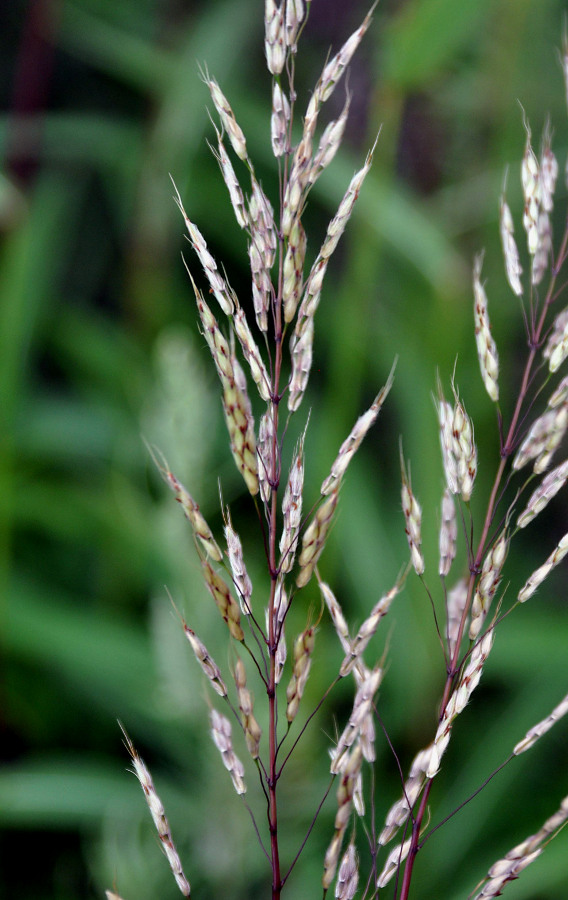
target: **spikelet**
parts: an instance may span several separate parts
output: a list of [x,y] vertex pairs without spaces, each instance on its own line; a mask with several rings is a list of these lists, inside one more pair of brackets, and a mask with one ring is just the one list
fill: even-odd
[[214,600],[222,617],[227,624],[231,635],[239,642],[244,641],[244,634],[240,622],[240,614],[239,607],[222,577],[216,573],[207,561],[203,559],[202,564],[202,568],[206,585]]
[[508,205],[503,195],[500,204],[500,231],[507,279],[514,293],[518,296],[523,295],[523,287],[520,278],[522,271],[522,267],[520,263],[518,249],[514,237],[514,228],[512,216]]
[[218,666],[208,652],[205,646],[192,629],[190,629],[184,621],[183,626],[185,635],[191,647],[198,662],[213,688],[221,697],[227,697],[227,689]]
[[326,496],[334,489],[338,489],[350,462],[370,428],[374,423],[392,386],[393,380],[393,371],[392,369],[387,382],[376,397],[371,406],[356,422],[351,432],[341,446],[337,457],[332,465],[330,475],[326,478],[321,487],[321,494]]
[[310,580],[318,560],[324,548],[338,500],[338,491],[334,490],[323,502],[318,508],[310,524],[303,535],[301,552],[298,560],[300,568],[296,581],[298,587],[304,587]]
[[478,256],[475,261],[473,272],[474,307],[474,318],[477,349],[482,379],[488,394],[493,401],[497,402],[499,398],[498,378],[499,370],[498,356],[495,342],[491,334],[491,328],[489,323],[487,297],[480,279],[483,256]]
[[237,122],[232,109],[227,99],[221,90],[215,79],[210,77],[206,69],[201,72],[203,81],[209,89],[214,104],[224,130],[228,136],[234,151],[239,158],[244,162],[248,162],[248,156],[246,148],[246,140],[243,132]]
[[222,760],[231,777],[235,789],[238,794],[242,794],[246,793],[246,786],[244,780],[244,766],[234,752],[233,748],[231,735],[232,731],[229,720],[212,708],[210,716],[211,724],[211,731],[214,742],[221,753]]
[[182,214],[189,234],[192,245],[201,263],[209,283],[211,291],[225,314],[231,316],[234,310],[234,298],[231,290],[219,272],[215,260],[207,249],[207,245],[203,236],[195,224],[190,220],[185,210],[179,193],[174,183],[176,194],[174,199]]
[[480,632],[500,582],[502,569],[507,555],[509,542],[506,530],[498,538],[484,558],[482,569],[478,579],[476,589],[471,608],[471,622],[469,632],[470,640],[475,640]]
[[439,536],[439,574],[444,577],[448,575],[453,561],[456,555],[457,537],[457,526],[455,505],[453,500],[451,491],[446,487],[442,498],[441,509],[441,522]]
[[420,506],[415,498],[411,488],[410,478],[407,474],[401,449],[402,506],[405,519],[405,529],[409,545],[411,562],[417,574],[422,576],[425,567],[424,560],[421,549],[421,522],[422,512]]
[[494,897],[500,896],[506,883],[518,878],[520,873],[540,855],[545,844],[556,835],[568,820],[568,796],[562,802],[559,809],[546,821],[538,832],[531,836],[508,852],[503,859],[499,860],[490,868],[487,876],[481,886],[481,890],[473,896],[473,900],[487,900]]
[[425,774],[428,779],[433,778],[439,770],[442,757],[449,743],[453,721],[463,711],[479,682],[484,665],[492,647],[495,632],[491,628],[473,648],[466,665],[452,694],[444,710],[433,744],[430,749],[430,756]]
[[521,168],[521,177],[524,199],[523,225],[527,235],[528,253],[533,257],[537,251],[539,242],[538,223],[541,201],[541,180],[539,164],[531,145],[531,131],[526,117],[524,117],[524,125],[526,133],[526,143]]
[[331,842],[327,850],[324,862],[324,871],[322,882],[324,890],[328,889],[334,878],[344,836],[351,814],[353,803],[353,797],[356,780],[361,768],[362,760],[361,746],[357,745],[344,761],[344,765],[341,770],[337,795],[338,808],[334,824],[335,831]]
[[524,528],[546,507],[549,502],[560,490],[564,485],[568,477],[568,460],[558,466],[545,476],[538,488],[535,490],[529,499],[525,508],[519,516],[517,520],[517,527]]
[[560,703],[552,711],[547,717],[529,730],[523,739],[516,744],[513,750],[513,755],[519,755],[529,749],[563,717],[568,713],[568,695],[566,695]]
[[222,553],[206,521],[201,513],[198,505],[180,481],[173,475],[163,454],[156,448],[148,447],[153,459],[164,480],[174,493],[176,500],[181,506],[186,517],[190,523],[196,540],[208,556],[218,562],[222,561]]
[[345,852],[339,867],[335,893],[336,900],[353,900],[357,890],[359,875],[358,859],[354,844],[351,842]]
[[186,878],[182,868],[180,859],[172,838],[170,828],[163,805],[156,791],[149,771],[134,747],[132,742],[121,724],[126,746],[131,756],[134,768],[134,772],[139,781],[142,788],[163,849],[179,889],[184,897],[190,897],[191,893],[190,885]]
[[342,771],[345,759],[350,750],[360,733],[362,724],[367,718],[373,705],[374,697],[378,689],[383,676],[383,671],[380,666],[376,666],[359,686],[355,698],[353,708],[350,718],[337,744],[332,753],[332,758],[330,770],[333,775]]
[[297,637],[294,646],[294,660],[292,676],[287,688],[286,695],[287,699],[286,716],[289,723],[293,721],[297,713],[310,670],[312,657],[315,641],[315,631],[314,627],[309,627]]
[[259,755],[259,749],[262,732],[253,712],[253,699],[251,694],[246,685],[246,671],[242,660],[238,659],[235,667],[234,678],[238,696],[239,707],[241,714],[241,720],[249,753],[253,759],[257,759]]
[[282,573],[290,572],[293,567],[302,517],[302,497],[304,478],[304,450],[305,430],[300,438],[291,465],[282,503],[283,523],[283,528],[279,546],[281,555],[279,566]]
[[568,533],[562,538],[553,552],[547,559],[545,563],[536,570],[532,574],[518,594],[518,598],[520,602],[524,602],[529,599],[548,576],[553,568],[557,566],[568,552]]
[[383,868],[377,879],[377,887],[380,889],[386,886],[389,882],[399,870],[400,865],[406,860],[411,846],[411,839],[409,838],[401,845],[397,845],[391,850]]

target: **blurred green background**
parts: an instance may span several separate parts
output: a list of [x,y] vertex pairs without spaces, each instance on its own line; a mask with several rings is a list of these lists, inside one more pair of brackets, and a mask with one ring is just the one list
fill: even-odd
[[[142,438],[158,445],[221,536],[218,478],[244,543],[257,598],[266,590],[256,523],[227,447],[213,366],[195,323],[195,308],[180,253],[187,246],[168,173],[243,301],[248,304],[247,252],[206,140],[213,136],[198,65],[206,63],[231,100],[267,194],[278,196],[269,140],[270,83],[263,62],[263,4],[258,0],[14,0],[0,11],[1,76],[0,439],[0,898],[59,900],[100,897],[112,885],[127,900],[167,900],[178,895],[123,748],[117,718],[151,766],[196,898],[266,898],[270,879],[245,809],[234,794],[208,735],[206,689],[168,600],[168,591],[224,669],[232,660],[217,613],[204,591],[186,522],[154,472]],[[424,538],[431,590],[440,603],[436,569],[438,507],[443,483],[432,394],[438,370],[447,390],[457,357],[456,381],[475,424],[481,463],[473,505],[480,522],[498,457],[496,418],[479,379],[473,335],[471,281],[472,256],[483,248],[493,330],[501,354],[503,410],[510,411],[525,351],[522,316],[504,278],[497,224],[498,200],[507,166],[509,199],[519,223],[518,167],[524,144],[520,99],[532,124],[536,147],[548,112],[562,169],[567,147],[565,92],[559,60],[565,4],[559,0],[382,0],[349,75],[353,111],[342,151],[313,194],[306,218],[311,253],[381,124],[375,159],[348,231],[332,263],[317,321],[314,371],[304,409],[312,408],[307,443],[307,502],[311,504],[352,421],[371,401],[398,355],[396,382],[378,424],[348,473],[337,522],[321,567],[356,627],[408,558],[398,491],[399,435],[412,466],[413,487],[424,508]],[[476,700],[462,717],[432,796],[432,824],[464,800],[508,753],[512,745],[565,695],[567,665],[566,575],[559,570],[535,599],[503,623]],[[495,859],[538,827],[568,792],[565,726],[515,762],[426,846],[417,866],[415,897],[465,898]],[[444,671],[428,599],[412,577],[366,658],[390,648],[379,710],[406,772],[413,755],[432,738]],[[327,783],[327,749],[336,727],[327,710],[309,728],[283,787],[282,826],[284,859],[292,859]],[[298,111],[303,110],[330,46],[336,49],[365,16],[365,1],[315,0],[298,56]],[[566,501],[558,498],[508,557],[506,604],[567,528]],[[563,834],[507,893],[510,898],[561,900],[568,892],[567,838]],[[318,897],[323,854],[332,834],[334,791],[289,883],[290,897]],[[335,635],[323,617],[305,708],[317,702],[340,658]],[[400,790],[395,763],[381,734],[376,745],[375,800],[378,825]],[[319,614],[319,598],[312,586],[294,613],[289,635]],[[351,683],[334,694],[338,729],[350,710]],[[264,803],[249,771],[250,802],[262,823]],[[557,194],[556,232],[563,228],[566,193],[562,178]],[[344,102],[342,88],[328,105],[335,116]],[[305,422],[305,412],[293,424],[289,447]]]

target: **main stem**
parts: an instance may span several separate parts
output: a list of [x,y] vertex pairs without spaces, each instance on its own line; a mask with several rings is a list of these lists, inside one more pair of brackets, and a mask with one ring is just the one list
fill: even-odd
[[271,582],[268,623],[269,677],[267,690],[269,703],[269,765],[268,788],[269,803],[268,814],[271,849],[272,879],[272,900],[280,900],[282,884],[280,865],[278,836],[277,797],[276,789],[278,780],[277,764],[277,709],[276,686],[276,655],[278,640],[275,617],[275,602],[278,573],[276,554],[276,546],[278,511],[279,464],[278,441],[279,404],[280,400],[279,387],[282,362],[282,316],[281,312],[282,254],[280,252],[278,294],[275,305],[275,352],[272,385],[272,413],[273,419],[271,461],[271,503],[269,529],[269,565]]
[[[506,438],[501,449],[501,458],[492,489],[482,531],[477,550],[470,572],[467,597],[452,658],[449,666],[440,708],[439,722],[443,719],[444,712],[451,696],[455,677],[459,669],[459,652],[472,600],[476,578],[482,564],[489,532],[497,504],[498,495],[507,462],[514,451],[517,428],[522,408],[527,395],[529,384],[537,350],[540,346],[547,313],[553,298],[557,275],[564,260],[568,245],[568,222],[563,239],[540,316],[530,334],[529,347],[529,355],[526,363],[520,390]],[[412,820],[411,845],[409,851],[401,889],[400,900],[408,900],[411,881],[415,859],[420,847],[420,832],[432,785],[432,778],[426,782],[417,813]]]

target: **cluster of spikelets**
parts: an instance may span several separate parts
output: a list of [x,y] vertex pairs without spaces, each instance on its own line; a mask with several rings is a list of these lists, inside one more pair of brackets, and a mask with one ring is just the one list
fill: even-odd
[[[187,214],[176,189],[176,200],[212,297],[224,318],[219,321],[192,278],[200,324],[219,376],[232,457],[259,512],[270,586],[268,606],[260,610],[247,569],[243,547],[226,508],[223,551],[189,491],[180,483],[157,450],[153,457],[191,525],[206,585],[228,630],[233,646],[232,688],[194,630],[183,620],[183,630],[208,683],[225,704],[227,716],[211,708],[211,734],[239,796],[246,793],[245,767],[233,748],[232,721],[257,767],[267,799],[273,900],[277,898],[291,870],[281,872],[277,836],[277,787],[285,764],[278,770],[275,760],[299,712],[314,653],[316,628],[310,621],[289,645],[284,626],[290,609],[314,575],[345,656],[332,682],[353,674],[356,694],[349,719],[331,752],[331,773],[337,780],[337,813],[321,876],[324,896],[335,880],[335,898],[349,900],[356,894],[359,870],[354,827],[344,849],[346,834],[355,816],[364,816],[362,766],[375,760],[374,706],[383,674],[383,661],[369,667],[362,656],[403,584],[407,571],[376,603],[356,634],[351,633],[338,600],[316,568],[335,516],[342,481],[350,461],[378,415],[392,385],[392,375],[342,445],[320,490],[321,500],[306,516],[302,512],[305,429],[297,442],[287,477],[282,471],[282,438],[290,416],[300,408],[310,375],[315,318],[327,266],[350,217],[372,160],[373,150],[352,179],[310,267],[306,267],[307,241],[301,218],[312,186],[335,156],[344,132],[350,101],[348,93],[341,114],[316,137],[321,109],[339,83],[371,20],[369,15],[325,66],[307,105],[299,143],[292,145],[296,45],[310,4],[299,0],[265,1],[265,54],[272,81],[271,141],[279,172],[281,204],[277,215],[257,178],[243,132],[225,94],[206,70],[202,74],[218,118],[215,153],[236,219],[247,238],[256,338],[245,309],[207,247],[206,240]],[[439,386],[437,405],[445,486],[441,506],[438,573],[441,577],[446,616],[445,645],[447,680],[434,739],[413,761],[399,801],[393,805],[375,842],[379,850],[403,831],[375,880],[377,890],[385,886],[409,856],[401,897],[407,896],[429,791],[451,737],[453,723],[471,699],[493,644],[496,616],[486,624],[498,592],[514,526],[514,506],[502,517],[505,524],[489,539],[505,468],[514,452],[513,471],[533,462],[535,476],[545,471],[568,426],[568,376],[554,389],[545,412],[521,435],[518,427],[533,366],[540,352],[552,375],[568,356],[568,312],[560,313],[551,327],[546,322],[554,291],[554,279],[539,306],[536,291],[547,269],[558,270],[568,242],[566,235],[554,266],[550,217],[558,168],[546,128],[539,159],[532,149],[529,125],[521,172],[525,206],[523,218],[530,262],[529,360],[508,435],[502,434],[502,455],[478,548],[467,545],[471,574],[445,589],[457,553],[459,522],[465,522],[478,467],[473,425],[453,383],[453,403],[446,400]],[[477,898],[493,897],[541,852],[542,847],[568,817],[568,801],[538,831],[491,868]],[[490,325],[480,257],[475,261],[473,276],[475,334],[482,378],[491,401],[499,405],[499,361]],[[165,815],[148,771],[127,736],[127,746],[177,884],[184,896],[191,896]],[[421,546],[422,514],[401,449],[402,502],[411,566],[423,581],[427,568]],[[523,528],[537,516],[568,479],[568,462],[545,475],[517,519],[516,528]],[[509,206],[501,199],[501,233],[508,281],[516,296],[523,297],[522,269]],[[268,735],[261,734],[240,648],[251,657],[267,700]],[[530,576],[517,599],[526,602],[568,550],[567,534],[542,566]],[[568,709],[567,697],[515,747],[511,756],[527,751]],[[277,702],[280,681],[285,677],[286,725],[278,729]],[[262,410],[257,427],[254,417],[255,406]]]

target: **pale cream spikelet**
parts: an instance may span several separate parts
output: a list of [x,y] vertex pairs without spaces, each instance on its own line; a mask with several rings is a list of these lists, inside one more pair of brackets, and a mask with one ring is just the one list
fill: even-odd
[[257,447],[258,463],[258,478],[261,497],[265,504],[269,504],[272,494],[272,489],[271,484],[274,484],[275,476],[273,468],[274,427],[273,414],[272,409],[270,406],[260,419]]
[[529,499],[525,508],[519,516],[517,520],[517,526],[524,529],[547,505],[550,501],[560,490],[565,484],[568,477],[568,460],[555,468],[544,478],[539,486],[533,493]]
[[[289,178],[286,187],[282,209],[281,227],[282,233],[287,240],[290,236],[291,230],[295,222],[299,220],[304,208],[306,197],[306,190],[311,163],[311,156],[312,150],[311,137],[305,134],[295,150],[291,166]],[[306,122],[303,130],[306,131]]]
[[318,577],[318,583],[343,650],[346,652],[350,652],[351,642],[348,626],[346,621],[340,604],[333,592],[327,583],[321,581],[319,577],[319,573],[316,573]]
[[539,285],[548,269],[548,264],[552,254],[553,249],[552,230],[549,213],[542,209],[539,214],[538,225],[538,244],[536,252],[533,259],[531,277],[532,285]]
[[304,0],[286,0],[285,7],[285,25],[286,43],[290,48],[292,53],[296,53],[296,41],[300,26],[305,16],[305,7]]
[[223,579],[211,566],[206,560],[202,560],[202,567],[205,583],[215,602],[223,619],[227,623],[230,633],[237,641],[244,642],[244,634],[240,622],[240,613],[239,606],[232,595],[230,590]]
[[223,679],[219,668],[203,643],[191,628],[183,621],[184,633],[191,647],[198,662],[213,688],[221,697],[227,697],[227,689]]
[[197,227],[188,217],[183,206],[179,192],[174,184],[176,194],[174,198],[183,216],[190,238],[193,247],[200,261],[210,286],[211,291],[225,314],[231,316],[234,310],[234,299],[231,290],[219,272],[215,261],[207,248],[207,245],[203,236]]
[[390,842],[399,829],[407,822],[409,813],[419,796],[426,781],[426,771],[430,761],[432,744],[418,753],[411,764],[409,775],[404,785],[404,789],[401,798],[392,805],[386,817],[385,824],[378,838],[378,845],[383,846]]
[[411,837],[401,845],[397,845],[391,850],[382,870],[377,879],[377,886],[380,890],[387,885],[398,871],[401,865],[407,858],[412,842]]
[[401,473],[402,487],[401,492],[403,513],[405,518],[405,529],[409,546],[411,562],[415,571],[419,576],[423,574],[425,569],[424,558],[421,549],[421,523],[422,513],[421,508],[412,491],[409,474],[407,475],[401,448]]
[[508,551],[509,539],[506,531],[503,531],[491,548],[486,554],[482,566],[482,570],[478,578],[471,609],[471,619],[469,631],[469,640],[475,640],[481,631],[493,599],[500,583],[502,570]]
[[361,770],[362,756],[360,746],[356,745],[352,752],[345,760],[345,764],[340,773],[339,784],[337,792],[337,800],[338,808],[334,824],[334,835],[325,855],[324,864],[324,873],[322,879],[322,885],[325,891],[329,888],[334,878],[345,833],[351,814],[353,803],[353,795],[357,776]]
[[232,742],[232,730],[229,720],[212,708],[210,715],[212,737],[221,754],[222,760],[231,777],[236,792],[241,795],[246,793],[246,786],[244,780],[244,766],[234,752]]
[[241,611],[246,615],[251,614],[251,608],[250,601],[252,593],[252,583],[247,571],[244,558],[241,540],[233,528],[228,508],[225,515],[225,536],[227,544],[227,553],[228,557],[234,584],[238,594],[240,603]]
[[343,138],[348,117],[351,99],[351,95],[347,93],[345,104],[339,117],[327,125],[319,141],[318,149],[315,154],[308,174],[307,181],[312,186],[323,171],[331,162],[335,156],[341,144]]
[[315,89],[312,101],[318,104],[326,101],[331,95],[358,47],[372,20],[372,15],[378,1],[376,1],[362,23],[352,34],[343,45],[338,52],[326,65]]
[[548,402],[548,406],[551,408],[555,408],[568,402],[568,375],[563,377],[557,387],[553,392]]
[[357,420],[349,435],[342,444],[337,457],[332,465],[330,474],[324,481],[321,487],[321,494],[326,496],[334,489],[338,489],[347,468],[370,428],[376,420],[393,383],[393,368],[386,383],[377,395],[370,408],[361,416]]
[[568,355],[568,308],[566,308],[555,317],[551,331],[543,351],[544,358],[548,359],[550,372],[553,373],[557,371]]
[[555,156],[551,148],[551,131],[550,122],[547,121],[543,134],[540,166],[541,176],[541,204],[543,209],[548,213],[553,212],[554,196],[558,174],[558,164]]
[[305,321],[301,332],[294,331],[291,338],[290,347],[292,369],[288,391],[287,403],[289,411],[296,411],[302,402],[309,378],[313,357],[314,322],[312,316]]
[[192,279],[191,279],[195,294],[198,312],[202,328],[202,333],[208,345],[224,391],[234,383],[234,374],[230,346],[221,331],[215,317]]
[[513,469],[518,470],[531,460],[535,459],[534,469],[535,473],[543,472],[547,467],[555,451],[561,442],[568,426],[568,402],[553,409],[548,409],[538,418],[533,423],[517,452],[512,463]]
[[238,224],[243,229],[249,226],[248,212],[246,207],[244,195],[234,170],[234,168],[223,143],[221,133],[213,123],[216,134],[218,143],[218,150],[216,151],[212,148],[214,154],[219,164],[224,182],[228,190],[231,204]]
[[[288,596],[285,589],[283,576],[279,576],[277,580],[273,608],[274,624],[274,631],[277,643],[275,654],[275,680],[276,684],[280,683],[287,656],[287,648],[285,636],[285,619],[289,604]],[[269,634],[270,628],[269,616],[271,615],[269,606],[266,609],[266,633]]]
[[274,75],[281,74],[286,60],[286,39],[284,22],[285,0],[281,0],[280,6],[276,5],[275,0],[265,0],[265,55],[269,72]]
[[248,250],[252,280],[252,293],[255,316],[258,327],[261,332],[266,332],[268,328],[268,311],[270,307],[270,302],[272,294],[272,285],[270,276],[263,262],[262,256],[255,241],[253,239],[249,244]]
[[149,771],[134,747],[132,742],[121,724],[126,746],[131,756],[135,774],[143,790],[145,798],[165,854],[177,884],[183,896],[190,897],[191,893],[190,885],[183,871],[179,855],[173,841],[170,828],[163,805],[155,789],[153,781]]
[[383,675],[383,669],[378,665],[369,672],[368,676],[358,687],[354,701],[352,712],[348,722],[336,746],[332,751],[330,771],[334,775],[343,770],[344,763],[347,755],[361,731],[361,725],[365,722],[371,711],[376,693],[380,685]]
[[459,633],[459,628],[467,600],[468,592],[466,578],[461,578],[448,593],[446,604],[446,635],[449,659],[453,659],[456,649],[456,644]]
[[233,375],[233,381],[224,385],[223,398],[223,406],[233,457],[250,493],[254,496],[259,491],[258,476],[258,463],[253,419],[250,400],[248,396],[245,376],[240,365],[232,353],[231,360]]
[[266,269],[270,269],[274,262],[277,246],[277,235],[275,226],[273,209],[271,204],[255,176],[251,174],[251,182],[252,192],[249,201],[249,213],[252,236],[256,243],[263,260]]
[[282,503],[283,527],[279,547],[281,556],[279,566],[281,573],[289,572],[293,569],[302,517],[302,499],[304,480],[304,450],[305,430],[299,440],[291,465]]
[[353,900],[357,891],[359,876],[359,870],[357,853],[353,842],[351,842],[345,852],[340,864],[338,872],[335,893],[336,900]]
[[241,713],[241,720],[248,750],[253,759],[257,759],[259,755],[260,741],[262,736],[262,732],[253,712],[253,699],[251,694],[247,687],[246,670],[242,661],[239,657],[235,666],[234,676],[235,684],[237,691],[239,708]]
[[513,750],[513,755],[519,755],[529,749],[562,718],[568,713],[568,694],[563,699],[552,711],[548,716],[528,731],[523,739],[516,744]]
[[292,676],[286,690],[287,703],[286,712],[287,721],[291,723],[297,714],[309,673],[315,641],[315,627],[309,627],[297,637],[294,643],[294,659]]
[[209,89],[213,102],[220,119],[223,129],[227,134],[234,151],[239,158],[244,162],[248,162],[248,156],[246,146],[246,140],[243,132],[237,122],[232,109],[226,97],[220,88],[216,80],[210,77],[206,70],[202,70],[201,74],[203,80]]
[[353,669],[355,664],[361,657],[369,642],[375,634],[381,620],[389,611],[393,600],[401,590],[405,579],[403,575],[390,590],[379,599],[372,609],[370,614],[361,625],[357,634],[349,646],[348,652],[341,665],[339,673],[342,678]]
[[236,308],[233,318],[234,331],[239,341],[244,356],[249,366],[253,380],[257,386],[260,397],[267,402],[270,400],[271,392],[270,378],[258,347],[253,337],[244,311],[240,306]]
[[271,125],[271,140],[273,153],[276,158],[283,156],[287,149],[288,145],[288,135],[291,113],[290,104],[286,95],[283,91],[279,83],[275,80],[273,84]]
[[426,771],[426,776],[429,780],[436,775],[440,768],[441,760],[446,750],[450,740],[453,721],[463,710],[467,704],[481,677],[482,671],[493,644],[494,630],[490,629],[474,646],[464,669],[454,690],[445,708],[433,743],[430,749],[430,757]]
[[531,132],[528,122],[524,116],[524,125],[526,133],[526,144],[521,166],[521,178],[524,200],[523,225],[527,235],[527,242],[529,254],[534,256],[538,248],[538,223],[541,201],[541,178],[539,164],[531,145]]
[[302,539],[302,549],[298,561],[300,568],[296,581],[298,588],[304,587],[310,580],[318,560],[324,548],[338,500],[338,491],[334,490],[318,507],[312,520],[305,532]]
[[489,898],[500,896],[506,883],[518,878],[519,874],[539,856],[547,842],[557,835],[568,819],[568,796],[562,802],[559,808],[543,825],[540,830],[509,851],[505,856],[491,867],[481,886],[481,889],[472,900],[489,900]]
[[486,293],[480,279],[483,256],[476,256],[473,273],[474,307],[474,318],[476,341],[479,362],[482,379],[488,394],[494,402],[498,402],[499,396],[498,378],[499,370],[498,356],[495,342],[492,336],[488,313],[488,306]]
[[191,526],[195,537],[198,543],[209,557],[218,562],[222,561],[222,553],[215,539],[211,530],[201,512],[199,506],[184,486],[171,471],[163,454],[156,448],[149,448],[152,458],[164,480],[171,489],[175,496]]
[[447,486],[451,493],[460,494],[466,503],[470,500],[477,471],[477,449],[474,441],[473,426],[457,393],[457,389],[453,386],[455,404],[453,408],[443,397],[441,386],[439,386],[439,400],[437,406],[440,429],[440,437],[444,469]]
[[283,279],[282,298],[284,306],[284,318],[287,322],[292,320],[298,305],[302,288],[304,263],[307,243],[305,231],[298,217],[291,227],[288,239],[288,243],[283,266]]
[[547,559],[544,564],[534,571],[519,593],[518,598],[520,602],[525,602],[533,595],[536,590],[544,581],[550,573],[562,560],[568,552],[568,532],[562,538],[553,552]]
[[327,259],[332,255],[343,233],[350,218],[364,181],[371,167],[378,137],[366,158],[364,166],[354,175],[340,204],[334,217],[328,225],[326,237],[320,250],[319,257]]
[[523,292],[523,287],[520,278],[523,270],[520,262],[518,250],[514,236],[514,226],[510,208],[502,195],[500,205],[500,231],[507,279],[514,293],[518,296],[522,296]]
[[296,326],[296,331],[299,331],[303,325],[302,320],[313,317],[319,304],[323,281],[328,264],[328,260],[318,256],[311,268],[308,278],[304,286],[304,292],[299,313],[299,320]]
[[439,536],[439,574],[444,577],[448,575],[450,571],[452,563],[456,556],[457,540],[457,525],[455,504],[450,489],[446,488],[442,496],[441,509],[441,522]]

